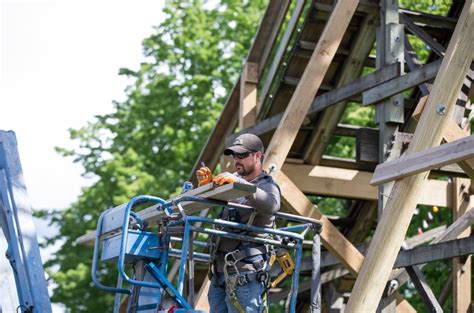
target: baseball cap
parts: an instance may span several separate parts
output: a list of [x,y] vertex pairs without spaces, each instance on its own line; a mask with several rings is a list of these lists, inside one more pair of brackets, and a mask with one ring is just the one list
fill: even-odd
[[230,155],[235,152],[236,153],[255,152],[259,151],[264,152],[264,147],[262,142],[259,137],[250,133],[246,133],[248,134],[243,134],[238,136],[234,141],[231,146],[225,149],[224,152],[225,155]]

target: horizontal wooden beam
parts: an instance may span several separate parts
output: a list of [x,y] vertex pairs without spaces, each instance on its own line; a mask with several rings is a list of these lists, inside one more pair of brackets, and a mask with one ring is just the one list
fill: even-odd
[[474,236],[447,241],[426,246],[418,247],[408,250],[401,251],[395,261],[394,268],[398,268],[416,265],[441,260],[448,259],[474,253]]
[[[394,64],[355,80],[352,82],[333,90],[327,92],[315,98],[310,107],[307,113],[307,115],[319,112],[334,104],[348,99],[378,85],[398,77],[400,73],[400,68],[398,64]],[[243,133],[252,133],[256,135],[261,135],[276,129],[284,113],[280,113],[262,121],[253,126],[231,135],[226,139],[226,143],[229,144],[239,135]]]
[[375,171],[372,179],[370,183],[373,185],[379,185],[386,182],[399,179],[446,165],[469,159],[474,157],[474,136],[469,136],[449,143],[419,152],[391,161],[378,165]]
[[435,78],[441,64],[441,60],[437,60],[404,75],[373,88],[363,93],[363,105],[368,105],[375,104],[394,95],[401,93],[406,90],[417,86],[423,83]]
[[[406,245],[411,249],[406,251],[412,251],[412,249],[422,244],[428,243],[433,240],[436,236],[439,236],[447,228],[443,225],[416,236],[410,238],[405,241]],[[340,264],[340,262],[332,255],[328,252],[321,252],[320,264],[321,268],[324,268],[335,265]],[[312,263],[311,256],[303,257],[301,267],[301,271],[307,271],[312,269]],[[366,244],[362,244],[355,247],[364,255],[367,249]]]
[[[372,172],[367,172],[355,170],[321,166],[314,166],[310,165],[285,163],[282,169],[301,191],[306,194],[342,198],[370,200],[378,200],[378,191],[377,187],[371,186],[369,183],[372,176]],[[446,181],[434,180],[427,180],[427,184],[424,188],[419,202],[420,204],[445,207],[449,207],[451,203],[450,183]]]
[[[439,235],[431,242],[434,244],[447,241],[454,240],[463,232],[468,228],[470,228],[474,222],[474,209],[471,208]],[[407,282],[409,277],[405,270],[403,269],[392,273],[389,280],[397,280],[399,283],[399,287],[403,286]],[[420,265],[421,268],[424,265]]]

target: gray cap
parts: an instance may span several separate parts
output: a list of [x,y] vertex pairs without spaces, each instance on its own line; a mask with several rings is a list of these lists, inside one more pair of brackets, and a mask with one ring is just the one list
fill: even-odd
[[255,152],[259,151],[264,152],[264,147],[262,142],[259,137],[253,134],[248,133],[244,134],[238,136],[234,141],[231,146],[225,149],[224,154],[226,155],[230,155],[235,152],[236,153]]

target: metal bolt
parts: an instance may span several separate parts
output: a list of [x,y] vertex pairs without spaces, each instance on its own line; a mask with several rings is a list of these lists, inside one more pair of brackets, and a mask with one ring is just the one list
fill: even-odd
[[400,101],[397,99],[398,100],[394,100],[393,104],[395,104],[393,105],[398,107],[400,105]]
[[444,115],[446,112],[446,106],[442,104],[439,104],[436,106],[436,110],[437,114],[442,115]]

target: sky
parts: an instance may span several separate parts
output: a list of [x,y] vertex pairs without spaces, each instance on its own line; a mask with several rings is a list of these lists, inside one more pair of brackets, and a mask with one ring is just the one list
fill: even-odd
[[[76,200],[82,187],[92,183],[81,176],[83,168],[55,152],[55,146],[70,148],[75,146],[69,139],[68,129],[81,127],[94,120],[94,115],[109,113],[113,110],[112,101],[124,99],[124,90],[129,82],[126,78],[118,76],[118,70],[123,67],[137,69],[143,60],[141,41],[153,32],[153,26],[157,26],[163,19],[163,0],[2,0],[0,10],[1,21],[0,26],[0,130],[12,130],[16,133],[20,158],[32,208],[63,209]],[[43,225],[37,225],[38,235],[42,236],[52,231]]]
[[119,68],[124,67],[137,69],[143,59],[140,41],[153,32],[152,25],[158,25],[163,16],[161,0],[24,0],[2,0],[1,31],[0,130],[14,130],[17,136],[23,170],[31,202],[35,208],[64,208],[76,199],[81,187],[90,183],[81,177],[82,168],[70,159],[63,158],[54,151],[55,146],[72,147],[67,129],[82,127],[96,115],[112,112],[112,100],[123,100],[127,80],[117,75]]

